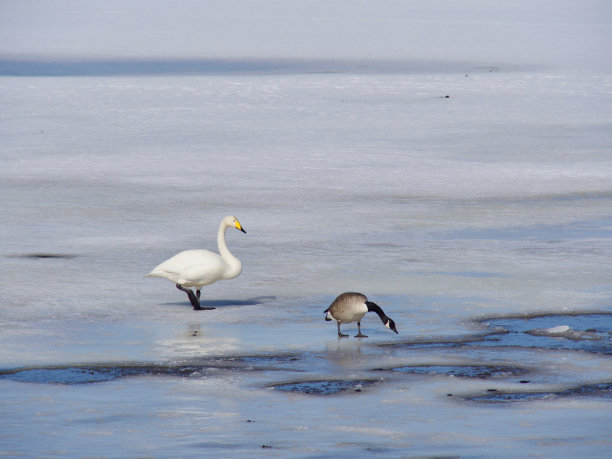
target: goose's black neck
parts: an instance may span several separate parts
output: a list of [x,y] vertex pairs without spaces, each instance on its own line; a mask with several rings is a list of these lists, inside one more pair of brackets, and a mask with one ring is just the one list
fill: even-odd
[[387,322],[388,318],[380,306],[379,306],[375,303],[368,301],[367,300],[366,305],[367,307],[369,312],[376,312],[384,324]]

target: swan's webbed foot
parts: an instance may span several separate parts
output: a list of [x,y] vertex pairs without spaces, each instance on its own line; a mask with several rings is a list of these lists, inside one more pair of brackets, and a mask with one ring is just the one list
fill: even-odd
[[195,306],[194,305],[194,310],[213,310],[217,308],[213,307],[203,307],[201,306],[199,301],[201,296],[201,290],[196,290],[196,297],[198,301],[198,303],[197,307]]

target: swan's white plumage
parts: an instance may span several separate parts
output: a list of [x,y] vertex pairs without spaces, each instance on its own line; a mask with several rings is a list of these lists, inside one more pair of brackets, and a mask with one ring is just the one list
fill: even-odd
[[225,230],[230,226],[245,232],[237,219],[232,216],[227,216],[222,221],[219,227],[217,238],[219,253],[203,249],[187,250],[179,253],[155,267],[146,277],[157,277],[167,279],[184,287],[195,287],[199,290],[203,286],[208,285],[223,279],[231,279],[236,277],[241,273],[242,265],[240,261],[230,253],[225,242]]
[[181,252],[162,263],[153,269],[147,276],[165,278],[175,283],[180,284],[185,287],[200,287],[211,284],[222,279],[230,279],[238,275],[240,271],[234,274],[230,267],[219,254],[203,249],[198,249],[194,250],[188,250]]

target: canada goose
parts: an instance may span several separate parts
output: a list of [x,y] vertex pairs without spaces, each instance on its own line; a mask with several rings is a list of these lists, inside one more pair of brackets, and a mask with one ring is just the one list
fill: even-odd
[[363,338],[368,336],[361,333],[360,322],[364,315],[370,311],[376,312],[385,326],[398,334],[394,321],[388,317],[378,305],[369,301],[366,296],[360,293],[352,292],[347,292],[338,296],[324,312],[326,314],[325,321],[336,320],[337,324],[339,337],[345,337],[349,336],[340,332],[340,323],[351,323],[356,321],[358,326],[358,334],[354,337]]
[[[240,261],[229,252],[225,240],[225,232],[227,228],[232,227],[246,233],[237,219],[232,216],[226,216],[221,222],[218,230],[217,239],[219,254],[208,250],[200,249],[182,251],[155,267],[146,277],[156,277],[168,279],[176,284],[176,288],[187,293],[194,310],[216,309],[213,307],[201,307],[199,301],[202,287],[223,279],[231,279],[236,277],[241,273],[242,265]],[[195,295],[192,290],[185,287],[196,287]]]

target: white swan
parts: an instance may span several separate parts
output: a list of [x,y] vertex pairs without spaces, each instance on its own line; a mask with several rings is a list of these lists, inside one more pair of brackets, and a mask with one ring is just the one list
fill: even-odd
[[394,321],[388,317],[378,305],[369,301],[365,295],[355,292],[347,292],[338,296],[324,312],[326,314],[325,321],[337,320],[338,336],[341,338],[349,336],[340,332],[340,323],[348,323],[357,322],[358,328],[358,333],[355,337],[360,338],[364,338],[368,336],[361,333],[360,324],[361,320],[367,312],[376,312],[385,326],[393,331],[397,334],[398,332]]
[[[177,288],[187,293],[194,310],[215,309],[214,307],[208,307],[202,308],[199,303],[201,287],[223,279],[231,279],[236,277],[241,273],[242,265],[240,261],[229,252],[225,240],[225,232],[228,227],[234,227],[242,232],[246,233],[235,216],[226,216],[221,222],[218,230],[217,239],[219,254],[208,250],[200,249],[182,251],[155,267],[146,277],[157,277],[167,279],[175,283]],[[196,287],[195,295],[192,290],[186,287]]]

